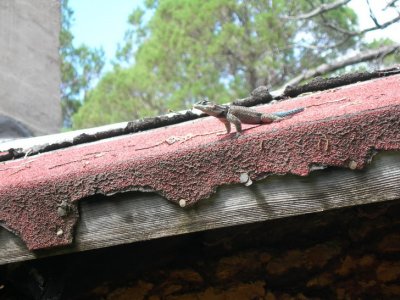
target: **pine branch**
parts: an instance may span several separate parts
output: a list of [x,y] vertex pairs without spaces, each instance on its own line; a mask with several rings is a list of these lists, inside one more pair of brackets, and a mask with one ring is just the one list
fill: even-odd
[[395,5],[398,0],[392,0],[390,1],[389,1],[383,10],[385,10],[389,8],[390,7],[395,7]]
[[400,15],[393,19],[386,22],[382,24],[375,25],[375,26],[358,31],[349,31],[345,29],[339,27],[334,24],[328,22],[322,23],[326,26],[332,28],[332,29],[349,36],[356,36],[364,34],[368,32],[380,29],[383,29],[399,21],[400,19]]
[[384,46],[377,49],[369,50],[355,54],[346,58],[342,58],[334,60],[330,63],[324,63],[313,69],[308,70],[299,75],[292,79],[283,86],[276,91],[275,90],[273,94],[282,93],[288,85],[295,85],[303,81],[314,77],[332,72],[342,68],[348,66],[367,61],[370,61],[379,58],[381,58],[400,50],[400,44],[394,44],[396,45]]
[[376,27],[380,29],[381,27],[381,26],[378,21],[373,11],[369,2],[369,0],[366,0],[367,4],[369,9],[370,17],[373,21],[376,26]]
[[313,17],[324,13],[331,10],[335,9],[348,3],[351,0],[339,0],[339,1],[328,4],[322,4],[322,5],[307,13],[295,16],[287,16],[283,17],[284,19],[297,20],[301,20],[308,19]]

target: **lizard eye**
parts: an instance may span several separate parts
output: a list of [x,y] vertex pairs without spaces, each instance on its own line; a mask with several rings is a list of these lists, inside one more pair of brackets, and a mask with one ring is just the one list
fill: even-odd
[[207,100],[202,100],[198,102],[198,104],[203,105],[207,105],[209,101]]

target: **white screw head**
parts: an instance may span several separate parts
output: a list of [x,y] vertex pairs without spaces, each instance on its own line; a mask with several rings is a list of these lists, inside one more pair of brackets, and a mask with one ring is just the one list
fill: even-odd
[[356,162],[352,160],[351,162],[350,160],[349,167],[351,170],[355,170],[357,167],[357,162]]
[[252,181],[248,173],[241,173],[239,178],[241,183],[242,183],[246,186],[248,186],[252,185],[253,182]]

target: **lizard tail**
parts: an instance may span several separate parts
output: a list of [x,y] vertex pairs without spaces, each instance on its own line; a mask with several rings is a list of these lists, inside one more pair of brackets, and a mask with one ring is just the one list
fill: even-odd
[[278,112],[272,114],[276,116],[278,117],[282,117],[281,118],[291,115],[296,114],[300,112],[304,111],[304,108],[296,108],[298,109],[288,110],[290,111]]

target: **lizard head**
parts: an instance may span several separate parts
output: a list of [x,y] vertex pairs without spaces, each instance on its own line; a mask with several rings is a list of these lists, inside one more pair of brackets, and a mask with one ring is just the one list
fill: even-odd
[[219,105],[212,102],[206,99],[204,99],[193,105],[195,106],[192,106],[196,109],[200,110],[207,114],[211,116],[218,117],[220,117],[225,114],[227,110],[227,106],[223,105]]

